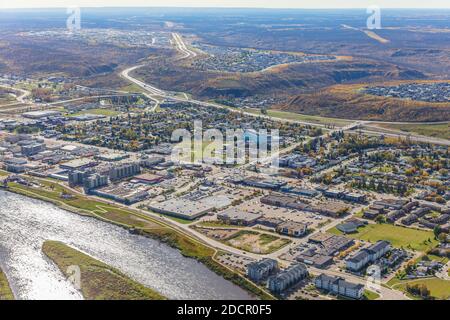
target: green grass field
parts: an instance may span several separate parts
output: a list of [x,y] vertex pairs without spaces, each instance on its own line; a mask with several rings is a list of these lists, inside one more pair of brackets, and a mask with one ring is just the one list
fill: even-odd
[[[442,257],[434,255],[428,254],[427,257],[431,260],[440,262],[444,264],[446,264],[449,260],[450,259],[446,257]],[[423,260],[423,257],[422,258]]]
[[69,117],[73,117],[88,114],[98,115],[107,116],[116,116],[120,114],[120,112],[113,110],[99,108],[95,108],[95,109],[84,110],[77,113],[72,114],[68,114]]
[[191,220],[181,218],[172,216],[170,215],[160,214],[160,216],[162,216],[174,221],[184,224],[190,224],[194,222]]
[[131,279],[116,269],[60,242],[52,241],[46,241],[43,245],[42,250],[45,255],[54,262],[65,276],[69,278],[68,268],[75,265],[80,268],[81,291],[85,299],[92,300],[162,300],[166,298],[153,290]]
[[379,124],[379,126],[384,128],[398,130],[406,132],[415,133],[421,135],[439,138],[448,139],[450,140],[450,122],[446,124]]
[[275,252],[292,242],[291,240],[283,238],[273,235],[256,232],[256,231],[241,230],[231,237],[227,239],[224,243],[231,246],[248,252],[262,254],[269,254]]
[[0,270],[0,300],[14,300],[14,296],[12,292],[7,279],[5,275],[1,269]]
[[379,298],[381,296],[377,293],[369,290],[365,290],[364,293],[364,299],[367,300],[375,300]]
[[[353,238],[354,238],[371,242],[375,242],[379,240],[387,240],[395,247],[401,247],[424,252],[434,247],[439,243],[434,239],[434,235],[432,231],[419,230],[387,224],[370,224],[366,226],[359,228],[357,233],[346,235]],[[336,234],[342,234],[339,230],[333,228],[327,231]]]
[[145,90],[136,84],[132,83],[134,84],[130,84],[119,89],[122,91],[124,91],[138,93],[146,92]]
[[[414,280],[406,281],[400,281],[392,285],[392,289],[397,289],[406,292],[406,285],[408,284],[413,285],[411,284],[425,285],[430,291],[430,295],[438,299],[446,300],[446,299],[450,298],[450,281],[437,278],[429,278],[427,279]],[[408,296],[413,297],[409,293]]]
[[226,228],[237,228],[235,229],[243,228],[242,226],[236,225],[232,225],[228,224],[218,221],[202,221],[196,224],[196,225],[205,227],[209,227]]
[[[304,121],[319,124],[323,124],[340,126],[344,126],[349,124],[352,122],[346,120],[334,118],[329,118],[317,116],[313,116],[300,114],[291,112],[280,111],[276,110],[268,110],[267,113],[269,116],[282,119],[300,121]],[[247,109],[244,111],[257,115],[263,115],[259,109]]]

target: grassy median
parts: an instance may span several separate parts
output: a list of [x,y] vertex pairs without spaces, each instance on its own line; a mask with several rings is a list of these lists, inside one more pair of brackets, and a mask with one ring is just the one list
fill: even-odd
[[10,287],[7,279],[6,276],[0,268],[0,300],[14,300],[14,296]]
[[415,123],[407,124],[375,124],[378,126],[384,128],[398,130],[409,133],[413,133],[425,136],[440,138],[450,140],[450,122],[446,123],[432,124],[434,123],[426,124],[413,124]]
[[166,298],[155,291],[131,279],[116,269],[60,242],[52,241],[46,241],[43,245],[42,250],[45,255],[54,262],[66,277],[70,276],[68,270],[69,266],[78,266],[81,272],[80,277],[81,291],[85,299],[92,300],[162,300]]

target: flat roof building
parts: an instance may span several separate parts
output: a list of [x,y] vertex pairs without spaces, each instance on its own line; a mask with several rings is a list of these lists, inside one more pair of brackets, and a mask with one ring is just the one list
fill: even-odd
[[164,179],[164,177],[163,176],[149,173],[145,173],[134,177],[133,180],[135,180],[138,182],[146,184],[155,184],[163,181]]
[[54,116],[60,116],[61,114],[61,112],[57,111],[48,110],[46,111],[36,111],[26,112],[22,114],[22,116],[27,118],[34,119],[39,119]]
[[307,225],[303,223],[291,221],[287,221],[277,226],[276,230],[281,234],[283,234],[295,237],[300,237],[304,235],[306,233],[307,229]]
[[285,186],[280,189],[281,192],[294,194],[312,198],[317,196],[321,194],[316,190],[312,189],[310,189],[299,188],[295,187]]
[[66,162],[59,165],[61,169],[70,170],[82,170],[96,165],[96,162],[91,159],[87,158],[80,158],[82,159],[77,159]]
[[198,201],[194,201],[183,198],[174,198],[158,203],[153,203],[148,205],[148,208],[156,212],[173,216],[189,220],[193,220],[206,214],[215,208],[214,205],[203,203]]
[[231,208],[229,209],[224,211],[218,214],[217,213],[217,218],[222,221],[226,223],[237,225],[242,225],[246,226],[255,224],[257,220],[263,216],[262,214],[258,214],[249,212],[246,212],[235,208]]
[[109,162],[118,161],[126,159],[130,157],[128,154],[124,153],[112,153],[112,152],[110,153],[100,154],[95,156],[96,159]]

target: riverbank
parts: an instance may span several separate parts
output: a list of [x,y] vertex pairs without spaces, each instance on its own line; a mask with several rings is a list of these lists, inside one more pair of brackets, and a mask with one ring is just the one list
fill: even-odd
[[39,184],[39,187],[33,187],[10,183],[7,190],[22,195],[52,203],[62,209],[86,216],[88,216],[126,228],[140,234],[157,240],[167,244],[172,247],[179,249],[183,256],[195,259],[202,263],[217,274],[246,290],[253,295],[261,299],[274,299],[271,295],[248,280],[241,275],[217,262],[214,258],[218,251],[214,248],[208,246],[191,236],[165,223],[134,210],[122,208],[118,206],[94,199],[75,193],[69,189],[57,184],[47,181],[41,179],[33,178],[33,181]]
[[80,268],[80,289],[84,298],[90,300],[163,300],[167,298],[153,290],[131,279],[116,269],[106,264],[60,242],[54,241],[47,241],[43,243],[42,252],[51,260],[56,264],[65,277],[71,277],[69,266],[76,266]]
[[8,280],[2,270],[0,268],[0,300],[14,300],[14,296],[12,291],[9,285]]

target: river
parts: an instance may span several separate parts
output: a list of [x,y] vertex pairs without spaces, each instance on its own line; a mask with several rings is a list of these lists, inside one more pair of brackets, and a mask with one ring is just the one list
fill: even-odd
[[63,276],[57,267],[42,254],[41,248],[44,240],[54,240],[61,241],[82,251],[118,269],[137,281],[155,290],[171,299],[251,299],[250,295],[244,290],[219,276],[195,260],[184,257],[177,250],[155,240],[132,234],[120,227],[88,217],[84,217],[61,209],[51,204],[0,190],[0,266],[6,274],[17,299],[83,299],[81,295]]

